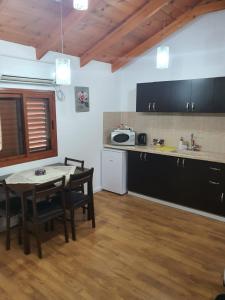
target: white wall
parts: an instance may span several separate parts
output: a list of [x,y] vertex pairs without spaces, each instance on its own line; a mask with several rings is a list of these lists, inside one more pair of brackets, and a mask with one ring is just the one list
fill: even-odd
[[158,45],[150,50],[144,55],[135,60],[118,72],[121,84],[121,98],[122,96],[121,107],[121,111],[135,111],[136,105],[136,84],[139,82],[149,82],[156,81],[211,77],[221,76],[225,76],[225,11],[221,11],[203,16],[197,19],[165,40],[160,44],[169,46],[171,59],[169,68],[165,70],[156,69],[156,50]]
[[[56,104],[57,114],[58,146],[59,157],[2,168],[0,170],[0,175],[30,168],[35,168],[47,164],[62,161],[67,156],[85,160],[87,166],[95,168],[94,184],[94,188],[97,189],[101,187],[100,168],[101,163],[100,156],[103,142],[103,111],[118,111],[120,108],[120,99],[116,95],[116,89],[118,85],[117,74],[111,74],[110,65],[104,63],[96,62],[90,63],[87,67],[80,69],[78,58],[72,58],[72,86],[62,88],[66,98],[62,101],[57,100]],[[33,48],[0,41],[0,73],[27,76],[52,78],[54,74],[54,60],[57,54],[49,52],[42,62],[35,62],[35,52]],[[84,113],[75,113],[74,86],[88,86],[90,89],[90,112]],[[33,88],[37,89],[37,87],[12,85],[0,84],[0,87],[12,87]],[[46,87],[38,87],[41,89],[46,89]],[[10,59],[9,55],[15,57]],[[20,59],[16,58],[17,54]]]

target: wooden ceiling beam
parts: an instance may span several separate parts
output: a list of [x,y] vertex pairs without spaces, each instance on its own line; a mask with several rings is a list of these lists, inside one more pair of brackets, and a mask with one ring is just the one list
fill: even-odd
[[177,18],[177,19],[166,26],[161,30],[157,33],[149,38],[145,41],[127,53],[121,58],[115,60],[112,65],[112,72],[116,71],[130,62],[134,58],[144,53],[148,50],[153,47],[172,34],[197,17],[201,15],[225,9],[225,0],[220,0],[204,4],[199,4],[193,8],[190,9]]
[[97,55],[101,53],[106,49],[115,44],[122,38],[126,35],[145,22],[145,20],[157,13],[161,9],[168,4],[172,0],[153,0],[148,2],[143,6],[124,22],[110,33],[106,35],[103,39],[99,40],[94,46],[83,54],[80,59],[80,65],[83,66],[90,62],[92,59],[96,58]]
[[[79,10],[72,9],[64,19],[63,22],[63,28],[64,34],[68,31],[73,27],[77,26],[81,21],[87,17],[91,10],[95,8],[95,6],[102,0],[92,0],[87,11],[77,11]],[[53,50],[56,46],[59,40],[60,34],[60,28],[55,28],[46,39],[42,41],[40,45],[36,48],[36,55],[37,59],[41,59],[48,51]]]

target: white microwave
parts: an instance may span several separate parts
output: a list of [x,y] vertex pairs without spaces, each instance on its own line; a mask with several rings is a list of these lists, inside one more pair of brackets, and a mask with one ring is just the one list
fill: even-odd
[[111,132],[111,144],[114,145],[135,146],[135,133],[133,130],[127,129],[116,129]]

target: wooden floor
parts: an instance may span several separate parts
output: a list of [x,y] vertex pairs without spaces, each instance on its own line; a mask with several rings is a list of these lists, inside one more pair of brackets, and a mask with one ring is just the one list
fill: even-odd
[[[13,238],[12,250],[5,252],[3,244],[3,236],[1,236],[0,253],[0,299],[20,300],[33,299],[43,300],[47,299],[78,300],[87,299],[100,300],[117,299],[184,300],[214,300],[215,296],[224,290],[222,286],[222,277],[225,266],[225,224],[202,217],[130,196],[121,197],[107,192],[100,192],[95,195],[97,229],[92,230],[90,222],[83,222],[82,212],[78,212],[78,241],[67,244],[64,243],[63,235],[48,233],[48,240],[43,243],[43,250],[44,258],[40,261],[36,255],[35,243],[32,243],[32,255],[24,256],[16,241],[16,234]],[[61,230],[61,226],[56,230]]]

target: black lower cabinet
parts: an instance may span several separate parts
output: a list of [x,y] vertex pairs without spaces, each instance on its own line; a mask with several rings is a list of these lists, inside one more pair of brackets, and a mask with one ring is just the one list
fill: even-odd
[[207,211],[216,214],[223,216],[225,215],[225,204],[224,200],[225,186],[225,172],[224,165],[222,164],[221,164],[212,163],[208,164],[206,172],[207,172],[207,175],[205,179],[205,196],[207,208]]
[[152,154],[148,153],[128,151],[128,190],[137,193],[170,201],[170,199],[173,199],[173,181],[171,176],[172,170],[175,164],[173,163],[177,160],[172,157]]
[[177,169],[178,174],[178,178],[176,188],[178,192],[176,196],[177,203],[191,208],[198,209],[203,209],[206,204],[204,202],[204,197],[202,197],[204,189],[205,182],[204,177],[205,175],[203,166],[205,165],[202,161],[194,160],[183,158],[178,158]]
[[147,164],[145,162],[144,157],[145,153],[129,151],[128,154],[128,190],[131,191],[142,194],[147,195],[149,195],[148,190],[148,184],[147,184],[149,180]]
[[225,216],[225,207],[224,202],[225,184],[224,165],[222,164],[214,163],[203,161],[156,154],[128,151],[128,190],[133,192],[138,193],[163,200],[188,207],[223,216]]

